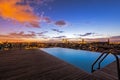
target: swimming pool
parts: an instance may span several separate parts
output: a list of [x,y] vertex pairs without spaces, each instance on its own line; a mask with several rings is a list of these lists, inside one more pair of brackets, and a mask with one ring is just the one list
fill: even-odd
[[[79,50],[64,48],[60,48],[56,47],[58,48],[42,48],[40,49],[48,53],[49,54],[54,56],[64,61],[77,67],[84,70],[85,71],[91,73],[91,66],[94,62],[99,56],[101,53],[88,51],[83,50]],[[111,55],[108,55],[106,59],[102,62],[101,66],[102,68],[109,64],[115,60],[114,56],[110,54]],[[97,68],[97,65],[95,65],[95,68]]]

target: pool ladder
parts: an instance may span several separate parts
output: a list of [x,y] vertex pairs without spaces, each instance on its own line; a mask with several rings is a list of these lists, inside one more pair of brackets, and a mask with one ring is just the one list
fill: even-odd
[[[95,61],[92,65],[91,71],[93,73],[94,71],[96,71],[94,68],[95,65],[98,62],[98,68],[97,69],[100,69],[101,68],[101,64],[104,60],[110,53],[109,53],[105,51],[105,52],[102,52],[102,53]],[[120,65],[119,65],[119,59],[118,56],[116,54],[112,54],[115,57],[116,60],[116,65],[117,65],[117,75],[118,75],[118,80],[120,80]],[[99,61],[99,62],[98,61]]]

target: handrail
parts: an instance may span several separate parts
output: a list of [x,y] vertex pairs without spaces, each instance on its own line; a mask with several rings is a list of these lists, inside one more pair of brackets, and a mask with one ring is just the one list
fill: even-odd
[[[116,61],[117,69],[118,80],[120,80],[120,68],[119,59],[117,55],[116,54],[112,54],[112,52],[111,54],[115,57]],[[96,71],[94,70],[94,66],[98,61],[105,53],[104,51],[92,65],[91,73],[92,72]],[[104,59],[110,54],[110,51],[109,53],[108,51],[105,56],[102,58],[98,64],[98,69],[100,69],[100,66]]]
[[97,59],[92,65],[91,73],[92,72],[96,71],[94,70],[94,66],[98,61],[104,54],[101,54]]
[[99,70],[101,66],[100,66],[102,62],[108,55],[107,53],[100,61],[98,64],[98,68]]

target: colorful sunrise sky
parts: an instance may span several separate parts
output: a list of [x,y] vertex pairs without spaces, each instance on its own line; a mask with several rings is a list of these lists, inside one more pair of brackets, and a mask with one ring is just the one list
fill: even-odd
[[0,0],[0,41],[54,41],[67,38],[68,39],[79,39],[83,38],[88,39],[98,39],[103,40],[106,38],[110,38],[115,41],[119,41],[120,39],[120,0]]

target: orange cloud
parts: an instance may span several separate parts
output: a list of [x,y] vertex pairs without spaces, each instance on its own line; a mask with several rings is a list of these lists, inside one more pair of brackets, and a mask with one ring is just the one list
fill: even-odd
[[0,17],[2,17],[4,19],[11,19],[19,22],[23,24],[25,23],[29,23],[31,26],[35,27],[39,27],[39,22],[40,18],[34,14],[33,9],[33,8],[28,5],[21,5],[16,3],[23,1],[21,0],[0,0]]

